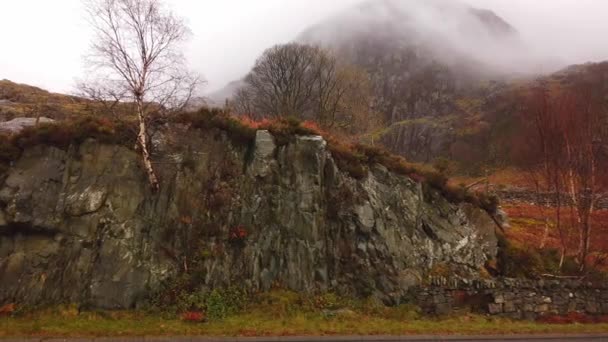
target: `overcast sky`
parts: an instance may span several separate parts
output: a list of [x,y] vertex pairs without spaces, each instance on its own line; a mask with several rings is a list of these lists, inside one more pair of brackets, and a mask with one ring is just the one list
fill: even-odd
[[[192,67],[208,80],[207,91],[216,89],[246,73],[261,52],[274,44],[288,41],[309,26],[362,0],[166,0],[177,13],[186,18],[193,32],[193,36],[187,47],[187,56]],[[0,0],[0,78],[34,85],[58,92],[68,92],[72,90],[75,78],[82,75],[82,56],[87,50],[89,33],[79,0]],[[492,9],[519,30],[525,41],[540,50],[569,64],[591,61],[608,60],[608,0],[462,0],[476,6]],[[405,2],[423,0],[401,0]]]

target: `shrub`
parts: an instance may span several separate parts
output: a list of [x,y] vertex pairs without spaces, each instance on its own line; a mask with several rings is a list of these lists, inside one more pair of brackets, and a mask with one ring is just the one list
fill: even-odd
[[303,298],[307,298],[309,297],[305,294],[279,288],[275,288],[270,291],[260,293],[253,297],[252,304],[256,309],[271,313],[278,318],[286,316],[296,312],[300,312],[303,307]]
[[346,145],[330,141],[328,147],[339,169],[347,173],[352,177],[356,179],[362,179],[366,177],[368,172],[367,166],[365,164],[365,156]]
[[453,170],[453,162],[446,158],[437,158],[433,163],[433,168],[438,172],[445,175],[450,175]]
[[483,192],[480,192],[475,195],[477,199],[479,207],[483,209],[492,214],[496,213],[500,204],[500,198],[495,194]]
[[344,307],[348,304],[345,301],[334,293],[323,293],[312,298],[312,303],[313,308],[320,310],[336,310]]
[[193,311],[189,311],[182,314],[182,320],[188,322],[196,322],[194,323],[203,322],[205,319],[205,314],[201,312]]
[[503,276],[515,278],[522,278],[537,279],[544,271],[544,262],[539,252],[534,249],[521,247],[511,242],[505,237],[502,235],[498,235],[498,248],[499,246],[497,262],[499,270]]
[[247,296],[245,292],[235,287],[232,287],[220,290],[217,289],[212,291],[206,299],[206,310],[207,314],[210,319],[222,319],[237,313],[243,309],[247,300]]
[[455,203],[459,203],[473,200],[469,193],[467,189],[464,185],[454,186],[450,185],[446,185],[442,190],[442,195],[449,201]]
[[389,319],[391,319],[405,322],[419,320],[422,316],[422,312],[421,308],[415,305],[411,304],[401,304],[401,305],[385,310],[385,314],[383,316]]
[[447,188],[448,178],[444,175],[440,173],[433,172],[429,172],[427,171],[428,172],[423,172],[423,176],[427,184],[436,189],[441,191],[442,190]]
[[293,141],[296,135],[321,135],[320,131],[317,130],[314,125],[310,123],[306,124],[302,123],[297,118],[289,117],[287,118],[280,118],[270,121],[265,121],[257,127],[260,129],[267,130],[274,136],[277,146],[283,146]]
[[36,127],[28,127],[24,129],[13,138],[19,148],[23,149],[40,144],[49,145],[64,149],[73,144],[80,144],[90,137],[103,143],[122,144],[126,146],[133,146],[135,143],[135,127],[127,122],[115,120],[113,121],[105,118],[86,117],[79,119],[53,123],[43,123]]
[[248,233],[244,226],[238,226],[230,229],[228,238],[229,242],[234,243],[242,243],[247,239],[248,235]]
[[9,303],[11,304],[2,305],[4,306],[0,307],[0,316],[10,315],[14,313],[16,310],[16,305],[13,303]]
[[219,129],[227,132],[230,139],[231,139],[236,143],[250,144],[255,138],[257,128],[252,127],[237,119],[231,116],[227,113],[218,109],[202,109],[196,112],[187,112],[178,114],[171,118],[171,121],[175,123],[186,124],[193,128],[202,130]]

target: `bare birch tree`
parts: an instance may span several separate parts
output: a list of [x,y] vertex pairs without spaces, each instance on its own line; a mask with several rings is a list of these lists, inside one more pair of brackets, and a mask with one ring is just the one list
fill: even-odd
[[148,134],[149,119],[151,111],[167,112],[181,109],[187,104],[199,82],[199,78],[187,71],[185,59],[179,48],[190,33],[183,20],[176,16],[158,0],[84,0],[90,22],[95,34],[90,53],[86,58],[87,63],[90,68],[89,79],[80,86],[81,90],[91,98],[112,103],[125,102],[133,103],[139,124],[137,138],[147,176],[153,190],[158,190],[159,182],[152,164]]
[[[577,257],[581,271],[585,271],[591,252],[594,227],[597,223],[593,218],[600,200],[608,188],[608,179],[604,170],[608,167],[608,101],[606,97],[608,90],[608,64],[598,64],[583,72],[573,74],[553,84],[541,83],[531,91],[525,111],[524,124],[524,136],[528,136],[527,162],[523,163],[535,180],[541,213],[547,217],[545,224],[545,233],[540,247],[544,248],[550,227],[547,213],[552,209],[542,203],[545,194],[553,194],[555,207],[555,224],[562,247],[560,265],[563,265],[567,250],[571,244],[570,229],[578,234]],[[568,206],[570,210],[570,228],[563,227],[567,224],[562,216],[562,206]]]

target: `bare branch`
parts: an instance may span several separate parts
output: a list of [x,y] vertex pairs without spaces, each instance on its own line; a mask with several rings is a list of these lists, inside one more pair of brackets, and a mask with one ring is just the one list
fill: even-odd
[[189,31],[184,22],[165,7],[160,0],[84,0],[89,16],[89,21],[95,33],[95,39],[91,47],[91,52],[87,58],[90,70],[90,80],[82,82],[79,87],[83,94],[102,103],[109,112],[115,114],[114,108],[121,102],[132,102],[135,106],[139,125],[138,142],[140,146],[144,164],[151,184],[154,189],[158,189],[158,181],[153,169],[148,148],[148,131],[149,115],[152,111],[167,114],[184,108],[190,100],[201,81],[199,77],[187,71],[185,59],[178,46],[187,38]]

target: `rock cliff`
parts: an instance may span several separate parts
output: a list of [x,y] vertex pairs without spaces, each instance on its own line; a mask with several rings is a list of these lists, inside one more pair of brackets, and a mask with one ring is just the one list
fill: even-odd
[[496,256],[495,224],[486,212],[469,204],[456,205],[411,179],[393,174],[380,165],[373,167],[366,179],[356,180],[339,170],[321,136],[297,136],[287,144],[279,144],[268,131],[258,131],[254,145],[236,143],[221,130],[200,131],[177,125],[161,129],[153,137],[156,164],[162,185],[159,193],[151,193],[139,164],[138,152],[119,145],[103,144],[91,139],[65,149],[42,145],[27,148],[9,170],[0,188],[0,301],[28,304],[78,303],[95,308],[118,309],[135,307],[164,282],[186,272],[203,290],[233,285],[252,290],[264,290],[277,285],[300,291],[331,291],[362,296],[373,295],[389,303],[398,303],[411,287],[417,285],[438,267],[447,268],[456,276],[475,277],[486,261]]

